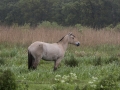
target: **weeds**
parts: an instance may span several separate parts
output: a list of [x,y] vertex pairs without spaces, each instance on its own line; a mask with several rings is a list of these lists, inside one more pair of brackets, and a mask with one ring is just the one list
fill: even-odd
[[5,62],[4,58],[0,57],[0,65],[4,65],[5,63]]
[[93,65],[98,66],[98,65],[102,65],[101,57],[95,57],[95,59],[93,61]]
[[117,79],[113,76],[115,75],[107,75],[107,76],[100,80],[98,84],[97,85],[96,89],[94,90],[119,90],[118,84],[117,83]]
[[5,70],[7,71],[4,71],[2,75],[0,77],[0,90],[16,90],[17,86],[17,85],[15,81],[15,77],[13,73],[9,70]]
[[[68,56],[66,56],[65,61],[65,65],[72,67],[78,66],[79,62],[78,61],[73,54],[68,54]],[[68,58],[67,59],[67,57],[68,57]]]
[[59,83],[72,83],[76,81],[77,79],[77,75],[74,73],[69,73],[71,74],[60,76],[62,75],[56,75],[55,77],[55,81]]
[[17,54],[17,50],[15,49],[11,49],[13,50],[2,50],[0,54],[0,56],[4,58],[5,57],[13,57]]
[[112,56],[109,58],[108,59],[105,63],[107,64],[115,62],[118,64],[120,63],[120,61],[118,57],[116,56]]
[[[46,22],[42,24],[41,23],[40,27],[33,28],[29,27],[29,24],[22,27],[17,27],[19,26],[13,27],[5,28],[5,30],[0,27],[0,59],[0,76],[3,75],[4,70],[10,69],[14,74],[16,79],[16,82],[20,84],[18,85],[17,89],[20,90],[106,90],[111,88],[117,90],[117,88],[120,82],[120,74],[119,76],[120,69],[119,65],[120,59],[120,54],[119,56],[120,50],[120,33],[112,30],[104,31],[106,30],[98,30],[98,31],[91,29],[87,28],[83,28],[80,24],[74,28],[68,27],[66,28],[58,27],[56,23]],[[52,42],[56,42],[67,33],[72,31],[76,36],[77,36],[81,43],[81,47],[77,48],[77,51],[74,46],[68,47],[68,51],[65,56],[61,63],[61,68],[55,72],[52,72],[51,69],[53,65],[53,63],[48,62],[47,64],[45,63],[40,63],[35,71],[29,71],[27,68],[27,47],[33,42],[39,40],[39,41]],[[43,27],[46,23],[49,27]],[[1,78],[0,83],[3,82]],[[70,72],[74,72],[75,73],[70,73]],[[9,77],[9,74],[8,76],[5,77]],[[96,77],[93,76],[98,76]],[[116,78],[117,75],[117,80]],[[97,79],[94,78],[99,78]],[[2,85],[1,83],[0,86]]]

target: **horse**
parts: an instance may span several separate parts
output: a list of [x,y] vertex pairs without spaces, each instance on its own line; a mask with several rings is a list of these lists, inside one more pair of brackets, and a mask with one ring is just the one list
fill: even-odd
[[58,42],[54,43],[48,43],[37,41],[31,44],[28,48],[28,67],[29,71],[31,69],[36,69],[40,61],[40,59],[42,59],[48,61],[54,61],[54,67],[53,71],[57,70],[58,66],[63,58],[65,54],[66,50],[68,46],[68,44],[72,44],[78,46],[80,45],[80,43],[76,37],[70,32],[71,33],[69,33],[60,39]]

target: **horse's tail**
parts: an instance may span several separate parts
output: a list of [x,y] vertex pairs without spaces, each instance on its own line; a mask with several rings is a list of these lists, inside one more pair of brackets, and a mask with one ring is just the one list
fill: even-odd
[[32,66],[34,58],[30,51],[28,49],[28,69],[32,69],[33,68],[33,64]]

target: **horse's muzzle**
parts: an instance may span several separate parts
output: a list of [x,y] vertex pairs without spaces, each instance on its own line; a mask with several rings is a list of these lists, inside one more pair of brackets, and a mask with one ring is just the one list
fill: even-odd
[[77,43],[76,46],[80,46],[80,43]]

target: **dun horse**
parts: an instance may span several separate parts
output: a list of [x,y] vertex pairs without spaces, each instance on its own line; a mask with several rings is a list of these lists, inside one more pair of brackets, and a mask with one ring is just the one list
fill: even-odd
[[73,44],[77,46],[81,45],[80,44],[80,43],[75,36],[71,33],[70,33],[66,35],[62,38],[56,43],[51,43],[53,44],[43,42],[37,41],[31,44],[28,48],[28,69],[36,69],[40,61],[40,59],[42,59],[48,61],[54,61],[54,71],[56,70],[59,64],[63,58],[66,50],[68,46],[68,44]]

